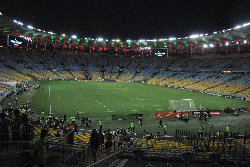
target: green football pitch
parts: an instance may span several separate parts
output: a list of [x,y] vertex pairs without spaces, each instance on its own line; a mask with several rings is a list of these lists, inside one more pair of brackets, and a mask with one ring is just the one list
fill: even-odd
[[205,107],[212,109],[224,109],[228,107],[233,108],[237,108],[250,107],[250,103],[238,100],[197,93],[170,88],[158,87],[152,85],[137,83],[100,82],[63,81],[45,81],[41,83],[41,87],[32,98],[31,107],[35,109],[37,112],[42,111],[48,114],[51,112],[61,117],[65,113],[74,115],[77,110],[84,115],[94,118],[109,117],[114,114],[120,115],[121,114],[138,114],[151,115],[155,112],[161,112],[170,111],[169,106],[169,100],[191,99],[194,101],[195,105],[198,110]]
[[[149,132],[154,132],[158,131],[162,133],[163,129],[158,127],[158,120],[154,120],[153,113],[156,112],[161,112],[170,111],[169,106],[169,100],[188,99],[193,99],[197,109],[207,107],[211,109],[237,108],[242,107],[250,108],[250,103],[243,101],[220,97],[175,89],[170,88],[158,87],[152,85],[137,83],[100,82],[63,81],[33,81],[31,85],[41,85],[40,89],[33,91],[28,91],[18,95],[18,103],[15,107],[27,101],[31,101],[31,107],[39,116],[41,111],[45,112],[47,117],[50,115],[50,111],[58,117],[62,117],[66,113],[68,117],[68,122],[70,122],[69,116],[75,116],[77,108],[80,113],[80,117],[87,116],[92,119],[91,127],[86,129],[98,128],[99,127],[98,123],[100,119],[104,119],[104,129],[128,128],[131,122],[132,121],[136,121],[136,133],[142,133],[145,129]],[[224,130],[226,125],[231,125],[231,130],[239,132],[243,134],[246,131],[250,131],[249,121],[250,117],[250,113],[241,113],[241,115],[237,117],[230,114],[224,114],[217,116],[212,116],[207,122],[201,121],[194,117],[191,118],[188,123],[181,121],[174,121],[170,118],[164,118],[162,123],[168,123],[169,127],[169,131],[168,134],[174,134],[176,128],[177,129],[196,131],[201,124],[204,127],[206,131],[216,132],[218,130]],[[111,115],[130,114],[134,114],[144,114],[143,121],[143,126],[139,126],[138,121],[136,120],[111,120]],[[14,105],[14,100],[15,96],[11,96],[10,98],[6,98],[2,104],[5,106],[10,102]],[[80,121],[76,121],[79,125]]]

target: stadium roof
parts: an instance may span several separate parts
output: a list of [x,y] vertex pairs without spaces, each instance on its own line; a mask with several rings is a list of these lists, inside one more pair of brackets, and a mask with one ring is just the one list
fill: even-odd
[[172,47],[201,46],[211,47],[215,44],[221,44],[226,46],[232,43],[242,44],[247,42],[250,37],[250,22],[242,25],[238,25],[232,28],[227,29],[215,32],[212,32],[204,34],[193,34],[189,36],[185,37],[174,37],[158,39],[145,39],[129,40],[123,41],[119,39],[108,39],[98,38],[82,37],[78,37],[73,34],[69,35],[63,34],[58,34],[54,32],[50,31],[43,30],[38,28],[21,22],[17,20],[13,20],[6,16],[0,13],[0,32],[7,35],[10,34],[18,36],[25,37],[38,41],[46,40],[52,43],[73,45],[75,46],[80,45],[84,46],[90,44],[97,46],[103,46],[107,47],[112,46],[123,48],[135,48],[146,47],[157,48]]

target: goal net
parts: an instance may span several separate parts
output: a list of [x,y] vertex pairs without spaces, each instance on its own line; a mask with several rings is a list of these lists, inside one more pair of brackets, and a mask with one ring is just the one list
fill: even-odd
[[194,101],[191,99],[183,99],[179,100],[169,100],[169,109],[172,111],[196,111],[196,109]]

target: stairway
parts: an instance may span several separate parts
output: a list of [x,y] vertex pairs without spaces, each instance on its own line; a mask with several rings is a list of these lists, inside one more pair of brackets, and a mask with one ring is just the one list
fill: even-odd
[[242,92],[248,89],[250,89],[250,86],[248,87],[238,91],[234,92],[234,94]]
[[203,90],[205,91],[209,89],[214,88],[218,86],[222,85],[229,82],[233,80],[239,79],[241,77],[237,76],[235,77],[234,77],[230,79],[228,79],[228,80],[214,86],[209,87]]

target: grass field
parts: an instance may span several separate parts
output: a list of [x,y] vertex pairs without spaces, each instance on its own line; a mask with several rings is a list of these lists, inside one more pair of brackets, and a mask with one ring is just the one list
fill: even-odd
[[[31,101],[31,108],[38,114],[42,111],[49,115],[51,104],[51,111],[57,116],[61,118],[65,112],[69,116],[75,115],[78,108],[81,117],[86,115],[94,121],[91,128],[98,127],[98,120],[103,119],[104,121],[104,127],[114,129],[122,127],[128,127],[131,120],[121,121],[111,121],[111,115],[116,114],[123,114],[140,113],[144,114],[144,124],[141,128],[137,125],[136,131],[141,132],[145,129],[156,131],[162,131],[157,126],[158,121],[154,120],[153,115],[154,112],[160,112],[169,111],[169,100],[188,99],[192,99],[195,103],[197,109],[207,107],[211,109],[238,108],[243,107],[250,108],[250,103],[243,101],[220,97],[192,92],[169,88],[157,87],[152,85],[136,83],[99,82],[64,81],[45,81],[40,83],[38,81],[31,84],[41,84],[41,88],[36,91],[26,92],[20,95],[18,95],[19,103],[24,102],[28,100]],[[169,118],[164,119],[164,122],[168,122],[170,127],[170,132],[173,133],[176,128],[183,129],[196,130],[201,125],[210,130],[211,123],[215,125],[214,130],[223,128],[228,124],[232,125],[233,128],[238,130],[241,132],[250,130],[249,121],[250,117],[250,113],[243,113],[240,117],[235,117],[228,115],[214,116],[207,122],[199,122],[196,117],[191,119],[188,124],[181,121],[173,121]],[[8,104],[8,102],[13,101],[14,97],[9,98],[3,103]]]
[[97,82],[62,81],[47,81],[42,83],[41,87],[32,99],[31,107],[37,110],[49,113],[51,104],[51,111],[57,115],[61,115],[67,113],[75,114],[77,109],[90,117],[106,117],[115,114],[141,113],[146,115],[150,115],[154,112],[169,111],[169,100],[188,99],[193,99],[198,109],[202,106],[211,109],[223,109],[229,107],[235,108],[240,107],[250,107],[250,103],[237,100],[196,93],[169,88],[158,87],[146,84],[132,83]]

